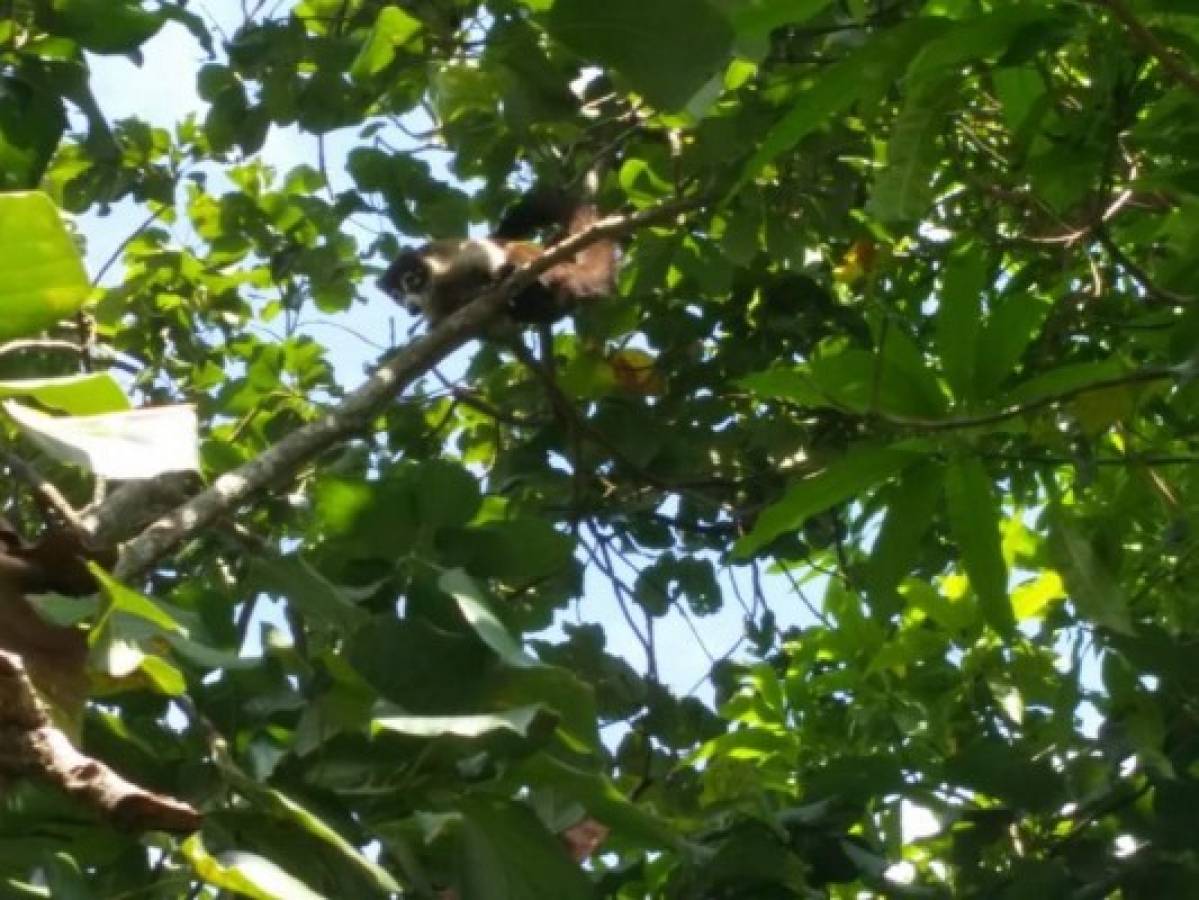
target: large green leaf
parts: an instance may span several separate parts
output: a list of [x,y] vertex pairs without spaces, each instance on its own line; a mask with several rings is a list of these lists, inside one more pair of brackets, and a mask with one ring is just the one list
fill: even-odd
[[293,877],[273,862],[258,855],[237,851],[230,851],[214,857],[207,852],[199,834],[189,837],[179,848],[198,877],[206,883],[257,900],[325,900],[321,896]]
[[267,804],[279,815],[327,845],[370,879],[380,891],[395,893],[400,891],[400,885],[384,868],[371,860],[319,817],[284,793],[274,789],[266,789],[263,795]]
[[999,507],[991,478],[982,462],[975,457],[957,459],[949,466],[946,477],[946,493],[950,525],[959,548],[966,573],[978,598],[984,618],[990,626],[1001,634],[1010,635],[1014,628],[1014,616],[1008,594],[1008,571],[1001,552]]
[[900,604],[896,590],[900,582],[911,572],[919,557],[920,546],[933,521],[942,494],[944,466],[928,460],[912,466],[903,472],[888,502],[886,516],[865,568],[865,579],[877,610],[885,615],[897,610]]
[[1028,40],[1033,34],[1051,34],[1053,25],[1065,20],[1060,12],[1049,5],[1036,3],[1006,5],[992,12],[963,19],[936,39],[929,42],[912,60],[907,72],[908,80],[915,83],[940,76],[970,61],[1002,55],[1018,39]]
[[1087,619],[1121,634],[1133,634],[1127,598],[1124,591],[1109,569],[1096,555],[1089,540],[1059,512],[1054,515],[1051,536],[1051,550],[1065,581],[1069,597]]
[[1047,297],[1022,293],[1012,296],[1002,296],[982,327],[978,342],[987,352],[978,354],[975,371],[975,386],[979,397],[986,397],[1003,383],[1012,373],[1025,351],[1036,336],[1053,308],[1053,302]]
[[147,621],[169,633],[186,635],[186,628],[155,600],[128,587],[110,576],[98,567],[92,565],[92,571],[99,583],[102,592],[109,605],[104,615],[114,612],[121,612]]
[[480,585],[460,570],[451,570],[439,578],[439,587],[456,601],[462,616],[483,642],[493,650],[506,664],[516,667],[538,666],[539,662],[524,650],[494,613]]
[[569,566],[573,558],[574,542],[543,519],[526,518],[491,522],[459,529],[445,529],[437,541],[450,562],[461,566],[477,576],[535,579],[559,573]]
[[549,34],[588,60],[608,66],[627,79],[630,85],[655,105],[667,110],[680,109],[728,62],[734,33],[727,19],[704,0],[606,0],[601,4],[590,0],[557,0],[544,20]]
[[908,95],[895,121],[887,146],[887,165],[877,179],[867,208],[883,222],[907,224],[915,221],[926,212],[933,199],[935,174],[942,161],[938,140],[945,129],[950,108],[956,100],[957,79],[948,78],[921,83]]
[[[967,403],[975,399],[975,374],[980,348],[979,334],[984,310],[983,294],[987,287],[988,264],[982,247],[968,246],[963,252],[948,261],[942,279],[937,318],[937,343],[946,379],[958,399]],[[992,353],[991,347],[986,345],[986,354]]]
[[35,378],[7,381],[0,381],[0,397],[24,396],[33,398],[44,405],[71,415],[79,416],[126,410],[131,408],[131,403],[120,385],[109,373],[92,373],[79,375],[51,378]]
[[820,72],[818,78],[801,92],[787,113],[759,140],[757,149],[743,167],[733,192],[758,175],[766,165],[796,145],[805,137],[825,125],[832,117],[848,109],[863,96],[876,91],[910,61],[912,53],[924,42],[944,29],[944,23],[930,18],[912,20],[873,38],[844,59]]
[[397,6],[386,6],[380,10],[373,27],[359,54],[350,67],[350,73],[354,78],[361,79],[375,75],[387,67],[395,57],[397,49],[406,45],[422,29],[422,22]]
[[421,619],[396,620],[392,617],[379,617],[360,628],[348,641],[345,651],[348,662],[382,696],[410,712],[422,714],[470,713],[479,710],[480,698],[489,678],[494,657],[485,645],[475,638],[446,632]]
[[90,292],[90,285],[76,246],[52,201],[43,193],[13,193],[0,195],[0,341],[36,333],[75,313],[82,307]]
[[0,76],[0,190],[27,190],[37,186],[66,127],[67,122],[62,100],[17,78]]
[[364,623],[368,615],[360,609],[336,586],[325,579],[301,556],[293,554],[279,557],[258,557],[252,561],[251,576],[258,589],[286,598],[314,627],[333,630],[338,633],[347,634]]
[[900,472],[919,457],[911,450],[894,447],[861,446],[851,450],[814,474],[794,482],[780,500],[763,510],[752,530],[734,545],[734,553],[741,557],[749,556],[783,533],[799,528],[809,517],[847,500]]
[[539,753],[518,764],[515,773],[529,786],[540,785],[550,787],[577,802],[591,815],[612,828],[622,839],[646,848],[656,849],[679,848],[684,843],[678,832],[665,820],[652,812],[633,803],[618,790],[606,776],[599,772],[578,767],[545,753]]
[[519,803],[479,796],[466,799],[460,806],[462,817],[458,839],[460,858],[457,889],[462,900],[590,900],[595,896],[593,887],[580,868],[570,860],[559,841],[547,831],[528,808]]
[[60,32],[70,36],[91,52],[105,54],[131,53],[154,35],[163,25],[166,17],[162,12],[145,10],[139,0],[52,0],[53,24]]

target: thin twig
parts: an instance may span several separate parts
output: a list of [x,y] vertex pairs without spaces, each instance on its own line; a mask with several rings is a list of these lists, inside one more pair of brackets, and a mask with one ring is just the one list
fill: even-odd
[[153,211],[130,233],[118,245],[97,271],[91,282],[93,286],[98,285],[106,273],[120,258],[126,248],[139,236],[172,207],[163,204]]

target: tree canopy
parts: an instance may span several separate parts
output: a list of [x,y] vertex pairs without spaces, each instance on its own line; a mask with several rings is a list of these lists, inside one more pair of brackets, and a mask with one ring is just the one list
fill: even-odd
[[[241,0],[233,29],[186,0],[10,0],[0,24],[0,416],[0,894],[17,897],[520,900],[940,897],[1157,899],[1199,897],[1199,552],[1199,446],[1199,6],[1180,0]],[[392,334],[379,333],[377,277],[404,245],[485,232],[530,188],[592,190],[605,219],[430,329],[395,307]],[[105,55],[138,60],[166,32],[191,35],[204,111],[169,126],[108,115],[89,74]],[[621,242],[618,288],[540,335],[503,323],[503,306],[520,284],[601,236]],[[309,164],[273,167],[263,146],[289,134],[317,149]],[[707,671],[701,684],[677,684],[665,655],[684,647]],[[373,349],[364,375],[328,342],[336,330]],[[106,235],[116,254],[88,268],[80,249]]]

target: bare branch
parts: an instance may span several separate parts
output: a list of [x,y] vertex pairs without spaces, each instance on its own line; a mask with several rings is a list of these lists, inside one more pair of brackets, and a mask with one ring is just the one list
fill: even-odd
[[62,731],[53,724],[18,654],[0,651],[0,774],[41,777],[100,812],[111,824],[137,831],[159,830],[178,833],[190,832],[200,827],[203,818],[193,807],[177,799],[153,792],[127,781],[103,763],[80,752]]
[[553,246],[548,251],[396,353],[358,388],[320,419],[302,426],[249,462],[218,477],[209,488],[154,522],[128,544],[116,569],[118,577],[128,578],[142,573],[185,540],[194,535],[268,485],[290,479],[300,466],[352,435],[368,429],[372,418],[414,381],[477,334],[504,309],[510,298],[532,284],[541,274],[598,240],[626,235],[647,226],[672,219],[703,204],[704,197],[671,200],[629,215],[606,217],[589,228]]

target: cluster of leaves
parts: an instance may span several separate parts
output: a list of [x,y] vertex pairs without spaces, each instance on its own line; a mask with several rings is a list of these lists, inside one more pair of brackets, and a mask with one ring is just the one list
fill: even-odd
[[[618,295],[557,327],[542,365],[504,339],[475,344],[459,384],[430,377],[373,418],[355,439],[278,474],[277,485],[191,539],[133,590],[106,582],[107,605],[82,612],[108,652],[82,731],[83,746],[141,785],[189,801],[206,814],[202,833],[183,839],[124,833],[33,781],[6,791],[0,816],[0,876],[18,896],[376,896],[490,898],[1101,897],[1190,897],[1198,873],[1199,713],[1191,653],[1199,635],[1191,514],[1199,224],[1199,13],[1178,0],[877,0],[405,0],[323,0],[245,5],[245,22],[216,46],[203,19],[174,4],[122,0],[16,0],[0,30],[0,174],[7,189],[41,188],[70,212],[135,202],[147,219],[123,246],[123,270],[85,319],[55,325],[83,300],[39,290],[26,244],[0,246],[0,334],[6,341],[48,328],[56,340],[0,345],[4,377],[72,376],[83,366],[118,365],[137,404],[195,403],[206,479],[237,470],[345,396],[329,354],[304,328],[305,312],[352,316],[399,240],[465,233],[531,183],[578,184],[595,172],[603,207],[641,210],[678,194],[706,198],[686,219],[626,234]],[[169,131],[135,121],[106,123],[87,87],[86,52],[135,54],[163,26],[188,28],[213,54],[196,79],[208,112]],[[655,637],[671,626],[694,628],[698,653],[726,638],[704,625],[729,602],[743,605],[745,636],[712,662],[713,706],[663,679]],[[338,192],[325,160],[278,175],[256,158],[272,128],[357,135]],[[266,629],[261,654],[239,653],[267,598],[283,599],[287,628]],[[582,821],[609,829],[602,848],[579,867],[562,840]],[[82,507],[90,479],[14,443]],[[644,650],[644,670],[608,651],[610,633],[627,625]],[[77,385],[58,398],[14,388],[44,407],[90,413]],[[598,621],[588,604],[602,590],[628,622]],[[15,479],[4,497],[15,520],[35,515]],[[40,250],[77,268],[67,247]]]

